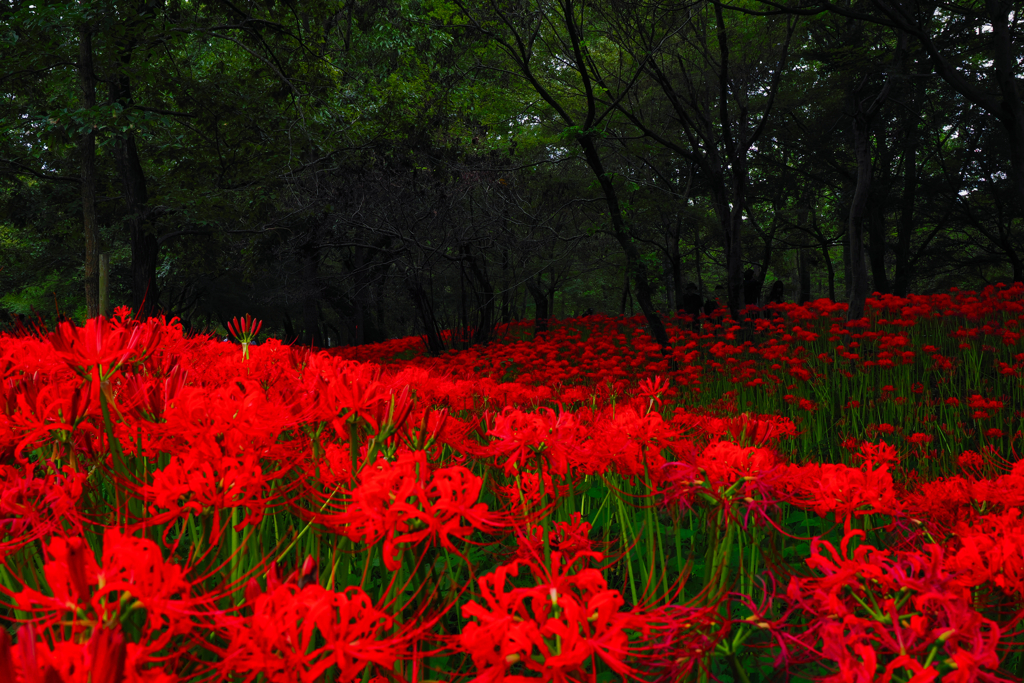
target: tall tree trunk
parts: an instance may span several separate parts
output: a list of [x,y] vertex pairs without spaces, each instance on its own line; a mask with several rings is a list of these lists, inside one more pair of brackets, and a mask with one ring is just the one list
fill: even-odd
[[[1013,30],[1010,23],[1009,15],[1012,10],[1016,13],[1014,23],[1020,21],[1020,4],[1002,0],[986,0],[985,5],[991,21],[993,44],[993,63],[996,79],[1001,96],[997,111],[993,111],[1008,132],[1012,179],[1015,187],[1016,209],[1024,210],[1024,104],[1017,75],[1020,57],[1014,49],[1012,42]],[[943,69],[939,69],[939,74],[948,80]]]
[[146,229],[146,221],[148,196],[145,178],[138,154],[134,135],[129,134],[114,144],[116,164],[122,183],[129,226],[132,261],[132,296],[133,308],[139,317],[147,318],[155,314],[159,307],[159,291],[156,274],[159,246],[156,236]]
[[486,264],[482,265],[478,264],[470,247],[467,243],[462,249],[464,260],[468,264],[471,277],[471,282],[475,282],[474,291],[474,298],[477,305],[477,313],[475,317],[476,326],[471,340],[473,344],[486,343],[492,339],[495,323],[495,309],[496,299],[494,287],[486,272]]
[[509,260],[509,253],[507,249],[502,249],[502,284],[500,314],[500,320],[502,324],[507,324],[512,320],[511,303],[510,298],[511,294],[509,284],[509,279],[507,275]]
[[[797,285],[796,289],[797,293],[796,302],[801,305],[811,300],[810,248],[803,245],[798,248],[796,256]],[[808,221],[810,210],[808,199],[804,195],[797,205],[797,223],[802,233],[809,234]],[[807,244],[802,237],[800,242]]]
[[636,299],[646,319],[653,338],[660,346],[665,355],[671,350],[667,332],[663,322],[654,307],[649,275],[624,219],[614,183],[605,171],[592,134],[588,133],[576,136],[588,165],[597,177],[604,194],[608,208],[614,235],[626,255],[628,272],[636,290]]
[[[129,225],[132,264],[132,306],[139,318],[147,318],[155,314],[159,308],[159,290],[156,278],[156,270],[159,252],[159,244],[157,238],[147,227],[148,210],[146,205],[148,201],[147,185],[133,132],[129,131],[117,136],[114,145],[115,162],[121,181],[126,210],[126,219]],[[110,86],[111,100],[118,103],[126,110],[134,105],[130,81],[127,76],[121,75],[112,80]],[[130,59],[130,49],[122,60],[125,66]]]
[[547,294],[537,281],[536,283],[532,278],[526,282],[527,288],[535,304],[535,338],[548,330],[548,299]]
[[[911,261],[911,239],[914,229],[914,215],[918,182],[917,151],[919,140],[918,115],[914,112],[907,115],[907,119],[903,155],[904,179],[897,229],[896,260],[894,278],[894,293],[899,296],[906,296],[913,273],[913,267]],[[923,79],[916,79],[915,88],[915,103],[920,102],[923,96]]]
[[801,246],[797,253],[797,273],[798,277],[797,298],[797,303],[804,304],[810,301],[812,297],[811,288],[810,250]]
[[363,246],[359,245],[354,248],[352,260],[352,271],[354,279],[354,289],[352,299],[353,309],[353,321],[354,329],[352,335],[353,345],[362,345],[371,341],[367,336],[366,321],[369,316],[368,311],[370,304],[368,295],[370,284],[367,274],[366,261],[366,255],[367,249]]
[[[83,214],[83,224],[85,247],[84,280],[87,315],[91,318],[100,315],[99,274],[99,233],[95,205],[97,178],[95,143],[95,133],[91,130],[81,136],[78,142],[81,166],[81,194]],[[83,109],[91,109],[96,105],[95,80],[93,66],[91,37],[92,29],[87,25],[82,25],[79,30],[79,51],[78,74]]]
[[433,356],[439,355],[445,349],[441,333],[440,326],[435,317],[431,300],[425,291],[421,282],[417,276],[411,276],[407,283],[407,288],[414,305],[421,318],[424,328],[428,353]]
[[671,277],[672,295],[672,304],[670,308],[681,310],[684,293],[681,258],[679,245],[681,234],[681,215],[677,213],[676,218],[676,225],[674,229],[666,227],[666,232],[668,236],[667,255]]
[[318,347],[323,345],[322,335],[320,329],[320,292],[318,284],[318,257],[315,248],[308,244],[303,253],[303,277],[305,286],[302,305],[303,315],[303,343]]
[[739,320],[741,311],[746,304],[744,300],[741,234],[740,227],[734,219],[735,210],[731,209],[727,197],[727,190],[724,179],[719,169],[717,155],[713,150],[709,150],[709,156],[715,157],[703,167],[709,172],[710,178],[712,205],[722,231],[725,242],[727,277],[726,283],[727,305],[733,320]]
[[868,193],[875,196],[868,202],[869,208],[865,219],[868,229],[869,239],[867,247],[868,256],[871,266],[871,272],[873,284],[873,290],[886,295],[890,290],[885,261],[886,247],[885,211],[886,199],[883,192],[877,191],[886,179],[879,183],[871,183],[876,191]]
[[848,225],[850,277],[848,320],[856,320],[864,317],[864,309],[868,291],[868,274],[863,239],[863,226],[870,189],[871,175],[870,127],[863,114],[859,111],[853,122],[854,147],[857,163],[857,184],[851,204]]
[[[856,187],[851,205],[848,225],[851,282],[847,320],[864,318],[864,308],[868,292],[867,271],[863,238],[864,220],[871,188],[872,164],[870,141],[872,122],[889,95],[892,84],[891,76],[886,76],[883,86],[870,105],[865,108],[860,98],[868,79],[864,78],[852,94],[853,104],[853,137],[855,156],[857,162]],[[898,71],[903,58],[907,40],[907,34],[900,32],[890,72]]]

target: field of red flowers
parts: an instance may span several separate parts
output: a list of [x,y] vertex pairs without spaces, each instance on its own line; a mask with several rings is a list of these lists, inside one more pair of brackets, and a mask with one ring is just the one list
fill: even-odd
[[174,321],[97,320],[0,338],[0,681],[90,683],[201,681],[327,682],[332,681],[659,681],[998,682],[1024,679],[1024,467],[1016,455],[1021,445],[1024,285],[869,301],[869,318],[847,324],[844,304],[772,305],[741,324],[721,318],[670,321],[674,349],[665,356],[636,320],[598,316],[562,321],[535,340],[528,326],[509,325],[496,343],[429,359],[416,338],[330,352],[253,340],[254,325],[244,320],[231,328],[244,346],[185,334]]

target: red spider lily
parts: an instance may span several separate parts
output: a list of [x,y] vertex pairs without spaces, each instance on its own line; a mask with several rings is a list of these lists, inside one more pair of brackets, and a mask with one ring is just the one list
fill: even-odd
[[[461,555],[460,549],[454,545],[453,538],[465,539],[475,530],[491,533],[503,527],[501,516],[491,512],[486,504],[479,502],[482,480],[462,466],[431,469],[423,452],[399,448],[396,461],[380,461],[362,471],[358,486],[346,493],[316,493],[324,502],[320,512],[296,511],[329,529],[362,543],[373,544],[383,541],[383,561],[391,572],[401,567],[403,547],[430,542]],[[341,507],[340,513],[330,511]]]
[[63,360],[76,372],[84,377],[88,376],[91,368],[97,368],[97,380],[106,381],[124,363],[131,358],[138,360],[158,345],[163,329],[158,322],[150,322],[125,326],[99,317],[88,320],[83,328],[78,328],[67,322],[61,323],[48,337],[56,355]]
[[895,447],[891,446],[884,441],[880,441],[877,445],[869,442],[865,442],[861,443],[858,451],[855,456],[863,461],[865,467],[870,470],[883,465],[888,465],[897,464],[900,459],[899,454]]
[[249,346],[256,337],[262,325],[262,321],[254,320],[248,312],[243,319],[234,318],[226,324],[229,332],[241,345],[243,353],[243,358],[247,360],[249,357]]
[[503,502],[512,518],[529,523],[539,523],[544,518],[550,515],[557,501],[565,497],[569,489],[568,483],[559,482],[547,473],[526,472],[508,485],[495,485],[495,491]]
[[[601,572],[592,568],[574,569],[574,565],[587,559],[601,560],[597,553],[583,553],[567,559],[556,551],[551,557],[551,571],[532,563],[514,562],[478,579],[482,601],[472,600],[462,607],[463,616],[474,620],[465,626],[459,638],[460,648],[471,656],[477,671],[476,681],[523,681],[517,670],[539,674],[529,680],[556,681],[581,681],[590,679],[599,659],[621,677],[635,677],[635,671],[627,662],[631,652],[628,630],[640,627],[641,615],[621,611],[624,602],[618,591],[609,590]],[[528,568],[537,584],[526,587],[511,587],[509,577],[518,576],[520,567]]]
[[779,473],[780,457],[769,448],[743,447],[727,442],[717,441],[710,444],[699,454],[693,455],[681,461],[666,464],[664,468],[663,499],[665,504],[681,506],[686,509],[699,505],[722,506],[727,517],[735,503],[745,504],[764,513],[764,505],[775,502],[774,486],[782,479]]
[[36,636],[32,628],[26,626],[19,629],[19,644],[12,648],[5,629],[0,635],[0,680],[15,683],[176,683],[179,678],[160,669],[142,665],[139,646],[126,642],[120,626],[96,629],[90,638],[84,642],[57,639],[52,642]]
[[[564,558],[594,552],[594,542],[588,537],[593,526],[588,522],[583,521],[580,513],[573,512],[568,522],[553,521],[549,539],[550,549],[561,553]],[[527,562],[544,555],[544,546],[543,531],[539,525],[531,525],[529,529],[529,536],[519,536],[515,557],[518,561]]]
[[587,466],[581,467],[580,472],[591,473],[604,472],[610,470],[632,480],[649,476],[653,484],[657,484],[665,461],[660,450],[673,444],[677,434],[658,412],[642,414],[632,406],[625,406],[612,411],[607,409],[596,422],[591,432],[591,441]]
[[659,376],[654,377],[641,380],[638,385],[638,395],[644,402],[648,404],[648,408],[653,407],[654,404],[661,405],[661,395],[669,393],[669,384],[667,379]]
[[1024,595],[1024,556],[1020,550],[1024,545],[1024,520],[1017,508],[1010,508],[1004,512],[982,516],[967,524],[962,521],[956,527],[953,541],[949,547],[950,555],[946,564],[947,568],[957,574],[957,584],[973,588],[989,582],[1003,592],[1009,594]]
[[97,449],[96,444],[99,432],[95,425],[100,423],[98,401],[94,400],[92,385],[87,383],[71,389],[59,383],[46,383],[36,376],[19,382],[9,388],[6,400],[11,409],[4,421],[9,434],[7,451],[13,459],[24,462],[24,452],[53,445],[55,458],[67,457],[74,465],[83,456],[91,457]]
[[686,413],[683,409],[677,409],[677,413],[673,418],[673,424],[690,424],[712,437],[725,437],[738,444],[748,446],[765,446],[796,435],[796,427],[790,418],[774,415],[755,415],[745,413],[733,418],[721,418]]
[[186,382],[187,375],[177,364],[167,372],[163,381],[155,380],[133,373],[127,377],[123,388],[118,397],[123,411],[132,411],[133,415],[140,419],[152,422],[159,422],[163,419],[166,406],[178,396]]
[[649,652],[643,655],[641,660],[643,668],[659,674],[655,680],[661,683],[688,680],[697,672],[706,672],[708,658],[727,637],[732,626],[729,620],[722,615],[721,604],[700,607],[692,607],[684,605],[668,605],[647,612],[642,616],[646,628],[643,635],[650,640]]
[[190,585],[184,578],[184,568],[165,561],[154,541],[122,535],[117,529],[108,529],[104,535],[103,563],[97,563],[91,549],[81,538],[53,538],[47,546],[48,559],[43,568],[51,595],[26,587],[13,595],[18,608],[36,615],[36,623],[46,625],[71,624],[73,633],[110,627],[129,612],[142,607],[146,612],[143,642],[148,651],[158,651],[175,636],[188,634],[193,629],[194,601],[189,597]]
[[942,549],[929,544],[920,551],[893,552],[858,543],[864,532],[854,531],[845,536],[839,549],[819,539],[813,540],[807,564],[816,574],[810,577],[792,577],[787,592],[788,600],[811,622],[789,637],[790,645],[809,649],[811,657],[823,657],[837,664],[838,672],[827,681],[874,681],[879,667],[884,667],[883,680],[889,681],[900,668],[913,675],[912,680],[930,681],[946,671],[953,681],[1006,681],[994,673],[1000,662],[996,650],[1001,629],[972,608],[969,594],[957,586],[953,576],[944,570]]
[[516,473],[537,469],[541,466],[556,476],[563,477],[568,473],[568,462],[565,448],[560,447],[563,441],[569,439],[578,440],[580,430],[571,413],[556,414],[552,409],[543,409],[535,413],[528,413],[508,407],[493,418],[493,425],[486,433],[494,438],[487,447],[487,454],[493,457],[496,465],[500,465],[507,477]]
[[[264,459],[251,450],[244,450],[234,456],[226,452],[222,444],[211,439],[201,441],[179,455],[172,456],[170,463],[152,474],[152,484],[145,484],[137,488],[137,495],[147,504],[152,523],[202,514],[207,511],[242,508],[246,510],[239,528],[260,522],[266,509],[271,482],[283,475],[282,471],[268,473],[263,471]],[[220,524],[220,515],[215,515],[209,539],[211,544],[217,544],[224,530]]]
[[78,506],[86,483],[87,475],[68,466],[64,467],[59,474],[49,474],[43,477],[29,476],[24,470],[8,466],[0,466],[0,526],[9,538],[0,546],[6,550],[14,550],[62,529],[74,533],[81,533],[83,520]]
[[783,468],[786,488],[792,492],[791,504],[812,509],[821,516],[834,511],[837,521],[842,520],[848,532],[854,517],[877,513],[889,515],[897,514],[901,509],[887,464],[875,469],[857,469],[835,464],[808,464],[801,466],[787,466]]
[[216,668],[223,676],[244,675],[250,681],[260,674],[273,683],[296,683],[316,680],[334,666],[334,681],[355,681],[370,664],[388,671],[408,650],[409,635],[387,635],[393,624],[393,618],[374,606],[372,600],[359,588],[351,587],[342,592],[329,591],[314,583],[301,588],[292,583],[284,583],[264,593],[251,592],[246,604],[252,615],[244,617],[224,617],[221,621],[228,643]]

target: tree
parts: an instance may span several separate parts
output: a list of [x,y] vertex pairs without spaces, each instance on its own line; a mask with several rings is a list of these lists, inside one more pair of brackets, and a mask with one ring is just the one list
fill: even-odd
[[[766,31],[733,13],[728,20],[723,3],[716,1],[689,6],[636,3],[616,17],[614,37],[630,51],[646,79],[643,83],[646,89],[632,88],[613,104],[646,136],[698,168],[709,191],[725,242],[729,306],[733,317],[738,319],[745,302],[743,288],[743,220],[749,204],[750,156],[771,115],[788,58],[789,45],[797,22],[777,22]],[[669,110],[660,116],[651,116],[661,108],[659,98]]]
[[[510,61],[504,64],[491,64],[494,69],[513,69],[532,89],[553,114],[565,139],[575,143],[602,190],[606,204],[612,233],[625,254],[629,275],[636,289],[636,297],[656,342],[668,354],[669,340],[663,322],[654,308],[650,275],[635,243],[633,233],[624,216],[619,188],[613,175],[608,171],[600,144],[604,129],[618,110],[617,103],[625,92],[604,95],[606,79],[595,58],[594,42],[599,38],[599,31],[595,24],[600,17],[588,6],[575,0],[538,0],[517,5],[475,5],[455,0],[465,17],[464,26],[471,26],[492,40]],[[635,80],[635,75],[619,74],[617,81],[628,84]]]

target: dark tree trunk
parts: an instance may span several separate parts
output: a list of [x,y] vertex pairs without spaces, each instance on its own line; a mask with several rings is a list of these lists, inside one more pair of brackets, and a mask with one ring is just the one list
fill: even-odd
[[811,289],[810,250],[806,248],[800,248],[797,253],[797,271],[798,275],[797,302],[802,305],[810,301],[812,296]]
[[302,306],[303,316],[303,343],[318,347],[324,346],[320,326],[320,290],[318,280],[318,269],[319,265],[317,251],[312,245],[307,245],[302,256],[303,262],[303,268],[304,290]]
[[993,65],[1001,96],[996,115],[1007,130],[1012,173],[1015,189],[1016,209],[1021,210],[1024,203],[1024,99],[1022,99],[1017,72],[1019,68],[1019,57],[1012,44],[1012,31],[1009,18],[1009,14],[1012,8],[1016,13],[1016,22],[1020,16],[1020,4],[997,0],[986,0],[986,8],[991,20],[994,54]]
[[428,353],[434,356],[439,355],[445,348],[441,335],[440,327],[434,314],[432,303],[421,282],[417,279],[412,278],[407,281],[407,287],[415,308],[419,314],[424,327],[424,331]]
[[493,284],[487,275],[485,267],[478,264],[468,244],[463,249],[463,255],[468,266],[472,281],[475,281],[474,294],[477,306],[476,325],[472,338],[472,343],[476,344],[489,342],[493,335],[495,323],[495,311],[496,297]]
[[507,250],[503,250],[502,255],[502,286],[500,312],[501,320],[502,325],[511,322],[512,316],[510,296],[511,294],[508,284],[509,279],[507,275],[509,260],[509,254]]
[[[890,292],[885,262],[886,248],[886,240],[885,211],[886,199],[880,191],[869,193],[875,196],[869,202],[870,208],[864,218],[868,228],[869,240],[867,246],[867,252],[871,267],[873,290],[885,294]],[[881,183],[873,184],[877,191]]]
[[[99,274],[99,233],[95,205],[97,178],[95,143],[95,133],[91,131],[80,136],[78,144],[81,164],[81,192],[85,248],[84,271],[84,280],[87,315],[91,318],[100,315]],[[83,108],[90,109],[96,105],[95,82],[93,66],[91,36],[92,30],[87,24],[79,28],[79,52],[78,75]]]
[[711,195],[713,208],[721,228],[725,243],[727,278],[726,284],[727,302],[732,320],[739,320],[741,311],[745,305],[743,286],[743,271],[741,241],[741,229],[734,217],[737,211],[731,210],[727,199],[724,179],[718,170],[717,157],[703,167],[710,172]]
[[[867,82],[866,76],[853,93],[853,145],[857,162],[856,187],[850,209],[848,226],[851,280],[848,320],[864,318],[864,308],[868,292],[867,271],[863,238],[865,216],[871,188],[872,164],[870,137],[873,120],[888,97],[893,81],[888,75],[879,93],[866,108],[861,100],[861,95]],[[891,70],[896,71],[901,63],[906,45],[906,34],[900,32]]]
[[535,303],[535,337],[540,335],[547,331],[548,327],[548,298],[547,294],[537,281],[536,282],[532,279],[527,281],[526,285],[529,292]]
[[298,341],[298,336],[295,332],[294,327],[289,313],[286,309],[283,316],[282,325],[284,330],[286,343],[294,343]]
[[869,194],[871,178],[871,155],[869,143],[870,132],[868,122],[862,113],[858,112],[854,119],[853,129],[854,139],[854,149],[857,162],[857,184],[851,204],[848,225],[850,276],[848,321],[863,318],[865,303],[868,293],[868,275],[863,244],[863,226]]
[[768,268],[772,260],[774,248],[774,236],[778,230],[779,222],[778,218],[779,212],[778,207],[775,207],[774,217],[770,228],[767,232],[761,231],[760,234],[762,241],[762,252],[760,272],[757,277],[757,287],[755,291],[755,302],[747,302],[748,304],[760,301],[761,292],[764,291],[764,286],[767,275]]
[[[156,278],[159,244],[156,237],[146,226],[148,214],[147,205],[148,197],[146,181],[140,160],[134,135],[131,131],[118,135],[114,144],[114,155],[117,169],[121,179],[126,211],[126,219],[129,226],[132,261],[132,306],[138,316],[144,318],[154,315],[159,307],[159,291]],[[111,100],[118,103],[126,110],[133,105],[130,81],[123,75],[115,78],[110,84]],[[130,52],[123,60],[126,65],[130,57]]]
[[361,345],[370,341],[367,337],[366,328],[367,310],[370,305],[368,298],[370,284],[366,275],[365,253],[366,249],[362,246],[355,246],[352,261],[352,270],[354,278],[353,305],[353,319],[352,344]]
[[668,234],[667,253],[671,278],[672,294],[672,303],[677,311],[681,309],[684,293],[684,286],[682,272],[681,256],[679,246],[682,220],[681,215],[676,214],[676,225],[674,230],[666,226],[666,233]]
[[625,223],[616,190],[612,179],[606,174],[592,134],[588,133],[577,136],[588,165],[597,177],[607,203],[614,236],[625,253],[627,260],[628,273],[636,289],[636,298],[647,321],[652,336],[666,355],[670,351],[670,345],[667,332],[663,322],[654,307],[652,299],[652,290],[647,269]]
[[[896,256],[893,291],[897,296],[906,296],[913,273],[911,258],[911,239],[914,229],[914,216],[918,182],[917,151],[919,140],[919,131],[916,113],[910,113],[907,117],[903,154],[904,179],[897,230]],[[916,89],[918,103],[923,95],[923,79],[917,79]]]
[[[797,273],[796,302],[801,305],[811,300],[811,276],[810,272],[811,262],[810,250],[805,246],[800,246],[797,251],[796,257]],[[800,229],[803,233],[810,235],[811,231],[808,227],[808,220],[810,212],[810,207],[806,197],[803,197],[797,206],[797,222]]]

